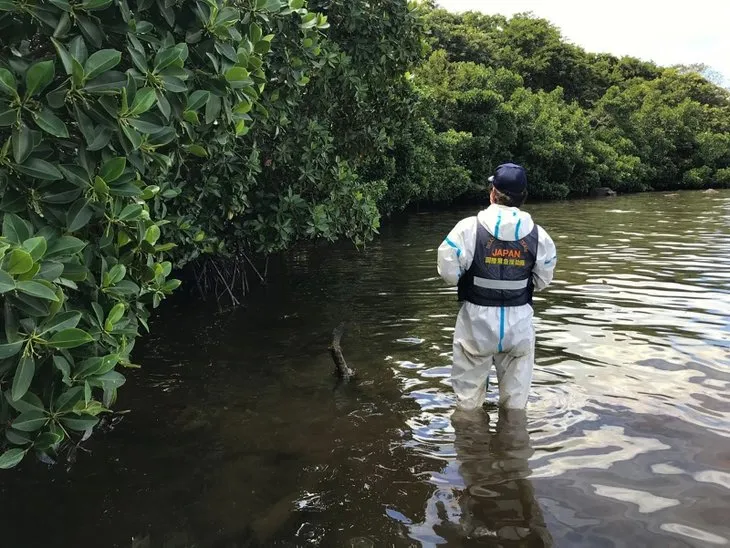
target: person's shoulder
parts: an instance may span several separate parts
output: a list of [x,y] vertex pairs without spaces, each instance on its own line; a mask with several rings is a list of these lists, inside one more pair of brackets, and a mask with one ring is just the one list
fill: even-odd
[[476,226],[477,216],[473,215],[462,219],[455,225],[454,230],[460,231],[464,231],[472,229]]

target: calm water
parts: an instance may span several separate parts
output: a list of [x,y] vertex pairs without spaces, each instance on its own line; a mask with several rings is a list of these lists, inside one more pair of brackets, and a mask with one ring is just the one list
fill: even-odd
[[[145,369],[131,373],[117,408],[134,410],[111,433],[95,436],[70,472],[34,465],[0,477],[2,546],[186,547],[301,546],[417,546],[704,547],[730,544],[730,192],[715,194],[689,193],[535,205],[528,209],[556,240],[559,258],[555,284],[536,301],[538,343],[535,381],[526,419],[489,410],[481,416],[450,417],[455,403],[448,382],[452,330],[457,310],[454,293],[436,277],[435,250],[446,233],[467,211],[412,215],[384,229],[382,238],[360,254],[344,246],[296,251],[270,286],[244,310],[222,313],[194,303],[169,303],[136,354]],[[343,345],[346,358],[359,373],[358,383],[335,388],[327,348],[331,329],[342,320],[349,322]],[[494,375],[489,400],[497,398]]]

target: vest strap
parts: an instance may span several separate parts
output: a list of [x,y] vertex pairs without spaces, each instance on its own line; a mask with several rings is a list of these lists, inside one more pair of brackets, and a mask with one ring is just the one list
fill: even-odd
[[473,281],[474,285],[485,289],[504,290],[518,290],[527,288],[528,284],[528,279],[518,280],[501,280],[489,279],[475,276]]

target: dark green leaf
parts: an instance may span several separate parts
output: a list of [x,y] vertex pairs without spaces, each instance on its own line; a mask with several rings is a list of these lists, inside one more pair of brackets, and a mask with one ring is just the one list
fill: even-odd
[[93,44],[96,48],[100,48],[102,46],[104,35],[99,26],[92,18],[80,15],[77,14],[76,18],[80,26],[82,33],[86,39]]
[[21,173],[40,180],[45,180],[52,181],[61,179],[64,177],[57,168],[48,162],[39,158],[31,158],[21,165],[15,165],[14,168]]
[[128,125],[121,125],[122,130],[132,146],[133,150],[137,150],[141,146],[142,138],[138,131],[132,127]]
[[82,315],[80,311],[70,311],[61,313],[43,323],[40,327],[41,335],[53,331],[58,331],[70,328],[75,328],[81,319]]
[[15,282],[11,276],[3,270],[0,270],[0,295],[15,289]]
[[84,86],[84,91],[94,94],[105,95],[116,95],[121,87],[125,84],[127,79],[123,73],[111,70],[89,81]]
[[92,142],[88,144],[87,150],[92,152],[100,150],[106,147],[109,143],[113,134],[112,130],[106,127],[102,127],[96,134]]
[[3,262],[3,269],[8,273],[12,275],[21,275],[31,270],[33,266],[33,260],[31,256],[27,251],[20,249],[14,249],[10,254],[6,256]]
[[88,59],[84,65],[84,72],[87,80],[91,80],[103,73],[113,68],[119,64],[121,60],[121,52],[113,49],[105,49],[94,52]]
[[79,386],[75,386],[60,394],[54,403],[54,408],[57,413],[67,412],[73,408],[81,399],[83,395],[83,388]]
[[18,109],[12,108],[8,108],[7,110],[3,110],[3,108],[0,108],[0,127],[5,127],[13,125],[17,122],[19,113]]
[[21,462],[25,455],[26,451],[22,449],[17,448],[13,448],[8,450],[0,456],[0,469],[9,469],[14,467]]
[[72,430],[79,431],[84,431],[95,426],[99,421],[98,417],[93,417],[89,415],[80,415],[79,418],[73,418],[69,416],[61,418],[61,423],[68,428]]
[[86,11],[91,11],[102,10],[106,8],[112,4],[112,0],[86,0],[81,4],[81,8]]
[[198,110],[208,102],[210,96],[210,92],[203,90],[197,90],[191,94],[188,98],[188,105],[187,109],[194,111]]
[[159,90],[156,91],[157,101],[157,106],[159,110],[165,118],[169,120],[171,112],[171,107],[169,102],[165,96],[164,92]]
[[24,219],[13,213],[9,213],[4,215],[2,227],[2,235],[11,242],[18,244],[20,244],[31,236],[31,226]]
[[64,266],[63,264],[58,262],[52,261],[45,261],[41,264],[41,268],[36,276],[36,278],[52,282],[56,280],[63,274]]
[[43,91],[53,80],[55,73],[55,68],[52,60],[37,62],[29,68],[26,74],[26,89],[25,94],[26,98],[31,97]]
[[138,116],[151,108],[156,103],[156,98],[155,89],[147,87],[139,90],[135,96],[129,111],[125,114],[130,117]]
[[205,114],[206,124],[210,124],[215,121],[218,117],[220,113],[221,109],[221,100],[218,96],[211,94],[206,105],[206,109]]
[[34,113],[34,119],[37,125],[43,130],[50,134],[60,138],[66,138],[69,136],[67,127],[63,121],[54,114],[51,110],[46,108],[39,113]]
[[77,328],[69,328],[55,334],[48,342],[49,345],[55,348],[74,348],[88,343],[94,340],[87,332]]
[[41,236],[36,237],[27,239],[23,242],[22,246],[25,250],[29,252],[34,262],[38,262],[44,255],[47,250],[47,242],[45,238]]
[[86,245],[86,243],[76,237],[70,236],[63,236],[52,242],[46,254],[46,258],[57,257],[66,257],[71,256],[81,251]]
[[54,38],[51,38],[51,40],[54,45],[63,65],[67,75],[72,75],[73,69],[72,56],[66,49],[63,45]]
[[5,432],[6,438],[11,444],[18,445],[25,445],[31,443],[32,441],[31,437],[26,433],[11,429],[7,429]]
[[48,421],[48,417],[43,412],[32,410],[31,411],[27,411],[18,416],[12,423],[12,427],[17,430],[25,432],[33,432],[39,430]]
[[122,221],[136,220],[140,218],[143,210],[143,206],[138,204],[130,204],[123,209],[119,216],[119,220]]
[[84,40],[82,36],[77,36],[69,43],[69,52],[75,60],[82,65],[84,64],[88,57],[88,52],[87,47]]
[[166,90],[175,93],[183,93],[187,92],[187,87],[183,81],[176,77],[163,75],[162,79]]
[[31,131],[27,126],[23,125],[17,130],[13,131],[12,140],[13,156],[17,164],[22,164],[30,155],[33,149],[33,136]]
[[56,302],[59,300],[54,291],[42,283],[33,281],[20,281],[16,283],[17,290],[24,293],[38,298]]
[[15,355],[20,351],[22,347],[26,340],[14,341],[16,342],[0,344],[0,359],[5,359],[11,357]]
[[20,360],[13,379],[11,394],[13,400],[19,400],[25,395],[29,388],[35,374],[35,361],[32,356],[23,356]]
[[63,435],[53,432],[44,432],[38,436],[35,440],[33,444],[34,449],[38,451],[45,451],[52,448],[56,445],[63,440]]
[[15,79],[12,73],[6,69],[0,67],[0,91],[4,92],[7,95],[14,97],[17,95],[17,84]]
[[54,366],[61,372],[64,377],[70,377],[71,370],[68,361],[63,357],[58,355],[54,355],[53,358]]
[[122,157],[117,157],[109,160],[102,165],[99,175],[108,183],[116,181],[123,173],[126,166],[126,158]]
[[93,215],[93,210],[88,204],[85,199],[80,199],[72,205],[67,215],[67,228],[68,232],[76,232],[88,224]]
[[68,204],[73,202],[78,199],[82,191],[80,188],[73,188],[62,192],[52,193],[45,193],[39,198],[44,202],[54,204]]

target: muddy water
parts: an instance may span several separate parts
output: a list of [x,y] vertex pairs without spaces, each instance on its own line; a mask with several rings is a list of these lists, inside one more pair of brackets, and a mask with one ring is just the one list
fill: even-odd
[[[526,417],[488,409],[480,416],[452,416],[455,401],[449,387],[450,346],[457,305],[454,292],[435,276],[435,250],[449,229],[469,211],[414,214],[388,226],[377,242],[358,254],[345,246],[296,250],[267,289],[244,309],[222,313],[198,303],[171,302],[154,322],[153,333],[136,351],[143,370],[131,373],[118,405],[133,410],[111,433],[96,436],[70,472],[33,466],[1,477],[3,546],[187,547],[198,546],[424,546],[708,547],[730,545],[730,192],[641,195],[614,199],[533,205],[529,210],[557,241],[559,260],[554,285],[536,300],[537,351],[535,380]],[[335,387],[326,347],[331,329],[344,319],[349,325],[342,347],[359,377],[358,383]],[[489,401],[498,394],[492,377]]]

